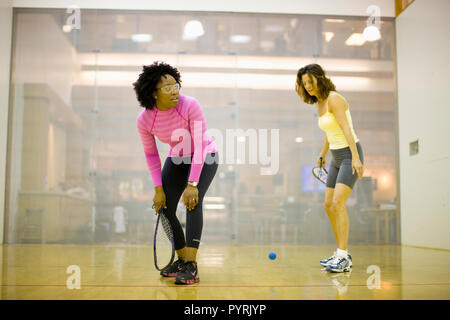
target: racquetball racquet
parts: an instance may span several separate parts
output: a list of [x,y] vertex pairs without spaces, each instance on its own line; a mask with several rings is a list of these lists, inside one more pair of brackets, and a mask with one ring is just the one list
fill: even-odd
[[156,269],[160,271],[173,263],[175,255],[173,232],[170,224],[165,212],[163,208],[161,208],[159,213],[157,213],[157,219],[155,227],[154,236],[154,264]]
[[315,178],[316,178],[323,183],[326,184],[328,172],[327,171],[323,166],[322,161],[323,163],[323,159],[324,158],[320,157],[320,166],[317,166],[312,169],[312,172]]

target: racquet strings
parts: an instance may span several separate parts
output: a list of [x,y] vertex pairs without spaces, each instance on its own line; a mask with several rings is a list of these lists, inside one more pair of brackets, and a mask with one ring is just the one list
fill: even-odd
[[314,167],[312,170],[313,175],[323,183],[326,184],[327,178],[327,172],[325,168],[318,167]]

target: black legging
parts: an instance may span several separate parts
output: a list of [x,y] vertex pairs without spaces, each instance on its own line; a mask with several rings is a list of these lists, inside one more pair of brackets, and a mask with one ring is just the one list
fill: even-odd
[[166,207],[165,211],[172,227],[174,235],[175,250],[179,250],[187,246],[188,247],[199,248],[203,224],[203,199],[214,177],[218,167],[218,153],[211,154],[207,154],[198,183],[198,203],[195,208],[191,211],[186,210],[186,239],[181,225],[176,215],[177,206],[182,195],[187,186],[191,165],[185,161],[185,158],[167,158],[162,170],[162,183],[166,198]]

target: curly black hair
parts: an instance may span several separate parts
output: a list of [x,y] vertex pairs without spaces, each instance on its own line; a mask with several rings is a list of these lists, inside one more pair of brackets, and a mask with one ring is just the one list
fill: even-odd
[[312,81],[311,76],[312,74],[317,80],[317,87],[318,93],[321,99],[326,99],[331,91],[336,91],[336,87],[330,79],[326,77],[325,72],[321,66],[317,64],[309,64],[304,67],[299,69],[297,75],[297,83],[299,90],[300,95],[306,104],[313,104],[317,102],[318,98],[310,95],[305,89],[303,85],[302,78],[302,74],[307,74]]
[[181,85],[181,77],[179,71],[174,67],[168,64],[159,61],[155,61],[152,65],[143,65],[143,72],[139,76],[138,80],[135,82],[133,84],[136,95],[141,107],[152,110],[155,106],[156,99],[155,101],[153,94],[156,90],[156,86],[160,80],[163,75],[171,75],[175,79],[177,83]]

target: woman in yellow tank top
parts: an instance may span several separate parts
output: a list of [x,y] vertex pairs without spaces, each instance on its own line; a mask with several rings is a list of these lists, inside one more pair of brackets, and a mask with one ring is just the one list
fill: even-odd
[[346,208],[346,203],[357,179],[363,177],[363,156],[362,149],[354,129],[348,104],[344,97],[336,92],[336,88],[330,79],[325,76],[325,72],[319,64],[310,64],[298,70],[296,84],[296,91],[305,103],[316,105],[318,112],[318,126],[326,133],[324,144],[317,161],[320,166],[320,158],[323,158],[322,166],[324,166],[326,155],[329,149],[333,155],[328,173],[324,207],[332,226],[337,244],[337,249],[331,257],[320,261],[321,265],[331,272],[342,272],[349,271],[352,266],[352,259],[347,249],[349,229],[349,223]]

